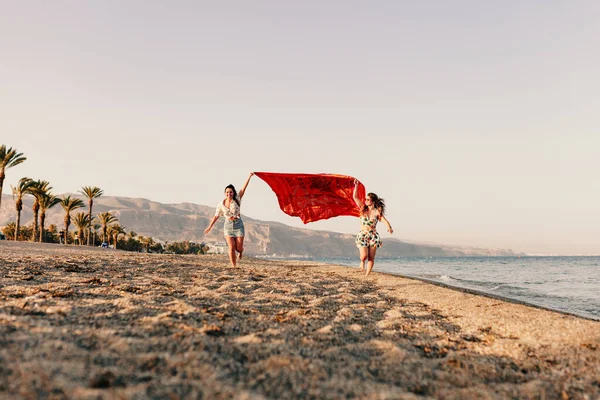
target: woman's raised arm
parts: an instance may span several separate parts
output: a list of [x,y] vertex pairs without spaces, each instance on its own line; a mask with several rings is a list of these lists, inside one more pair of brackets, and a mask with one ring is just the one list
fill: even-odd
[[242,188],[239,192],[239,198],[241,199],[244,195],[247,187],[249,183],[251,178],[254,174],[254,172],[251,172],[248,177],[245,183]]
[[362,209],[364,205],[362,201],[358,196],[358,190],[359,182],[356,178],[354,181],[354,185],[353,197],[356,204],[360,209]]

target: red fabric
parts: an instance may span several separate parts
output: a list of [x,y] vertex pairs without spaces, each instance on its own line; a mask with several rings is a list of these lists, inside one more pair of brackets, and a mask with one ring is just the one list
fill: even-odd
[[[291,216],[299,216],[305,224],[316,221],[344,215],[351,216],[359,216],[359,209],[353,198],[354,182],[355,178],[350,176],[333,174],[304,174],[258,172],[254,174],[264,180],[276,194],[281,210]],[[358,195],[361,200],[365,198],[365,186],[359,182]]]

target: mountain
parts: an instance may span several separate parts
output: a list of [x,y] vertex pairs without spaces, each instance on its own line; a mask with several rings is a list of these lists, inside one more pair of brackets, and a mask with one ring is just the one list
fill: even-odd
[[[204,235],[204,231],[214,214],[214,207],[190,203],[164,204],[141,198],[103,196],[94,200],[94,214],[109,211],[119,218],[119,223],[128,231],[134,230],[138,235],[149,236],[161,241],[223,242],[222,224],[216,223],[209,235]],[[256,220],[243,215],[246,231],[245,247],[248,254],[261,255],[296,255],[314,257],[350,257],[358,255],[354,240],[354,234],[348,234],[291,227],[282,223]],[[509,249],[492,249],[409,243],[387,237],[378,252],[378,256],[509,256],[517,255]],[[15,221],[16,213],[12,196],[3,195],[0,213],[0,227]],[[47,211],[46,225],[55,224],[59,227],[63,225],[64,212],[59,205]],[[29,196],[24,198],[21,225],[31,224],[33,220],[32,206],[33,198]],[[76,193],[71,195],[82,199],[87,204],[86,199]],[[81,210],[87,212],[87,207]]]

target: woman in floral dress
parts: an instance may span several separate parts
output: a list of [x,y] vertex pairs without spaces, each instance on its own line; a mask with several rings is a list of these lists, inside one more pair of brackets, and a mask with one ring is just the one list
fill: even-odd
[[[361,230],[356,237],[356,244],[359,250],[360,264],[360,271],[364,271],[367,276],[373,268],[377,248],[381,247],[382,242],[376,228],[378,221],[382,221],[386,224],[389,234],[394,232],[389,222],[385,217],[385,201],[374,193],[367,193],[364,203],[358,196],[358,188],[359,182],[355,179],[354,196],[354,200],[360,210],[360,214]],[[367,265],[365,270],[365,261],[367,261]]]

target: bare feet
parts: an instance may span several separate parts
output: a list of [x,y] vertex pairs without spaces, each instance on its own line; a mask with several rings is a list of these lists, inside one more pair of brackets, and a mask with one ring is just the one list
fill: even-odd
[[242,253],[244,252],[239,252],[238,257],[238,261],[242,259]]

